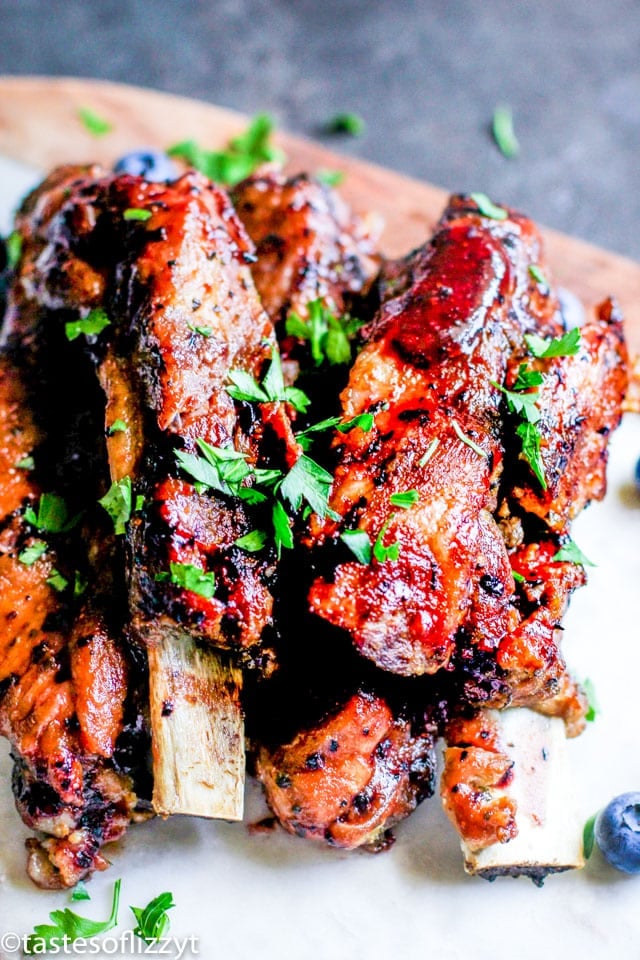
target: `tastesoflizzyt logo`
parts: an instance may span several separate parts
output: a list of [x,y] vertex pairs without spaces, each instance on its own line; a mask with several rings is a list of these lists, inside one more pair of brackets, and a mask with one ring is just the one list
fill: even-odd
[[65,935],[45,938],[33,934],[23,935],[10,931],[0,935],[0,960],[8,960],[25,955],[30,956],[89,956],[101,958],[112,957],[164,956],[176,960],[199,955],[199,938],[194,936],[184,937],[162,937],[149,944],[138,938],[130,929],[116,936],[110,936],[73,939]]

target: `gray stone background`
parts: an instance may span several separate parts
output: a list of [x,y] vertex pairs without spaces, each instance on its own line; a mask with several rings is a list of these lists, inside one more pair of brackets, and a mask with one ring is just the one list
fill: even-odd
[[[356,0],[128,0],[0,0],[0,72],[11,74],[79,75],[132,83],[196,97],[251,113],[267,109],[290,131],[322,139],[334,147],[455,190],[483,190],[498,201],[512,204],[547,224],[640,260],[640,0],[542,0],[518,3],[507,0]],[[511,105],[522,150],[517,161],[502,158],[487,132],[497,103]],[[360,138],[329,137],[321,131],[324,122],[337,111],[355,111],[367,121],[366,133]]]

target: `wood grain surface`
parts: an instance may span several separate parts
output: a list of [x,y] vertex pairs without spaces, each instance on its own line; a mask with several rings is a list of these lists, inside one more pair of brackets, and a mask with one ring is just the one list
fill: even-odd
[[[110,164],[125,151],[146,146],[165,147],[191,137],[209,149],[219,148],[247,126],[247,117],[216,106],[163,93],[105,82],[81,79],[0,77],[0,153],[45,171],[58,163],[95,161]],[[341,191],[359,212],[377,211],[386,222],[381,246],[388,255],[399,255],[425,241],[445,204],[447,193],[436,187],[371,164],[331,152],[321,145],[282,133],[275,138],[287,154],[289,170],[342,169],[346,175]],[[611,294],[617,298],[626,317],[628,335],[632,351],[640,352],[640,264],[563,234],[545,228],[547,251],[555,280],[578,295],[587,306],[593,306]],[[86,106],[112,123],[113,129],[103,137],[93,137],[79,120],[78,109]]]

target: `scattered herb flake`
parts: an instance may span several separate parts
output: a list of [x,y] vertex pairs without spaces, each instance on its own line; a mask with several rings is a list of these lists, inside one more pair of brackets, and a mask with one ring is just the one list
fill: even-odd
[[467,435],[463,432],[457,421],[454,418],[451,422],[454,430],[459,439],[468,446],[476,453],[480,456],[486,459],[487,455],[484,450]]
[[130,907],[135,917],[137,924],[133,932],[135,936],[150,944],[163,939],[169,929],[170,923],[167,911],[175,907],[172,894],[166,891],[153,899],[143,908]]
[[235,540],[234,542],[236,546],[248,552],[257,552],[263,549],[267,542],[268,536],[264,531],[256,529]]
[[391,505],[404,509],[408,509],[419,501],[420,497],[418,490],[414,489],[394,493],[389,498]]
[[14,230],[8,236],[5,241],[6,257],[8,270],[14,270],[19,263],[22,251],[23,243],[23,237],[18,231]]
[[514,570],[512,570],[512,574],[514,581],[522,583],[526,582],[526,578],[520,573]]
[[30,545],[20,552],[17,559],[26,566],[31,566],[47,551],[47,544],[41,540],[34,540]]
[[58,592],[63,592],[67,587],[69,582],[57,569],[53,569],[50,576],[48,577],[46,581],[52,588]]
[[387,546],[384,545],[384,539],[394,515],[392,513],[388,518],[383,525],[379,533],[373,546],[373,555],[378,562],[394,562],[399,559],[400,545],[397,541]]
[[272,521],[274,533],[274,539],[278,558],[280,558],[281,552],[281,548],[289,549],[293,549],[293,536],[288,515],[283,505],[279,500],[275,500],[272,509]]
[[593,852],[595,841],[595,825],[599,811],[594,814],[586,821],[583,832],[583,852],[585,860],[589,860]]
[[144,494],[137,494],[135,499],[134,512],[139,513],[144,508],[146,500]]
[[305,430],[297,432],[295,435],[296,440],[305,451],[309,449],[315,439],[313,435],[337,427],[341,422],[341,418],[337,416],[326,419],[308,427]]
[[89,313],[86,318],[74,321],[65,322],[65,333],[68,340],[72,341],[83,334],[87,336],[96,336],[102,332],[106,327],[110,325],[110,321],[105,311],[100,308],[94,308]]
[[43,493],[39,499],[37,514],[31,506],[26,509],[24,515],[27,522],[43,532],[56,533],[68,532],[78,521],[79,515],[70,518],[67,506],[63,498],[54,493]]
[[594,685],[590,678],[585,678],[581,685],[587,697],[588,703],[588,709],[585,715],[585,720],[592,723],[600,712],[600,709],[597,698]]
[[292,311],[287,316],[285,327],[287,334],[301,340],[309,340],[311,353],[315,366],[320,366],[325,360],[331,365],[339,365],[349,363],[352,356],[352,346],[351,341],[358,329],[362,326],[362,322],[348,314],[338,317],[327,308],[321,299],[317,299],[307,304],[308,319],[304,319],[298,314]]
[[82,901],[89,901],[91,898],[88,890],[83,881],[79,881],[72,890],[70,899],[75,902]]
[[523,421],[516,429],[516,434],[521,440],[521,456],[526,460],[541,486],[543,490],[547,490],[547,485],[541,451],[541,435],[536,425],[528,421]]
[[37,954],[41,955],[50,947],[55,947],[57,951],[66,937],[68,941],[74,941],[80,938],[87,939],[100,935],[116,927],[118,922],[118,914],[121,880],[115,880],[110,916],[106,921],[100,922],[82,917],[73,912],[68,908],[52,911],[49,915],[52,924],[35,925],[33,933],[28,937],[24,950],[28,955]]
[[117,433],[124,432],[128,430],[128,425],[121,419],[116,419],[111,425],[108,430],[109,437]]
[[326,126],[327,132],[332,133],[343,133],[355,137],[360,136],[364,133],[366,125],[362,117],[355,113],[351,112],[341,112],[333,116],[328,122]]
[[210,327],[202,325],[198,325],[188,322],[187,325],[190,331],[198,334],[206,338],[213,336],[213,331]]
[[206,572],[201,568],[191,564],[185,564],[177,562],[170,562],[170,572],[157,574],[154,579],[158,582],[168,582],[208,599],[213,597],[215,590],[215,578],[213,572]]
[[337,425],[338,432],[346,433],[355,428],[359,428],[364,432],[368,432],[373,428],[375,416],[371,413],[363,413],[356,416],[350,420]]
[[123,535],[126,531],[126,525],[130,519],[132,510],[132,486],[130,477],[126,476],[112,484],[109,490],[98,502],[110,516],[114,525],[114,531],[116,535]]
[[333,480],[333,476],[313,460],[303,454],[283,479],[280,488],[281,495],[290,505],[294,511],[298,510],[304,500],[320,518],[324,518],[328,511],[329,494]]
[[74,576],[73,594],[75,598],[82,596],[86,590],[88,585],[88,581],[79,571],[75,571]]
[[578,565],[595,567],[596,564],[589,560],[573,540],[570,538],[552,558],[552,561],[564,561],[573,563]]
[[533,264],[528,266],[528,271],[533,280],[537,283],[543,286],[548,288],[549,284],[547,279],[538,264]]
[[418,467],[423,468],[427,464],[434,454],[440,443],[440,441],[437,437],[432,439],[427,449],[423,455],[418,462]]
[[494,112],[492,122],[492,131],[494,139],[500,151],[506,158],[510,159],[514,158],[518,155],[520,148],[514,129],[512,111],[508,106],[497,106]]
[[568,356],[577,354],[580,348],[581,334],[580,328],[574,327],[561,337],[557,338],[542,338],[533,334],[525,334],[524,338],[532,355],[537,358],[550,358]]
[[344,181],[345,175],[344,171],[324,169],[318,169],[315,174],[316,179],[327,186],[334,187],[339,186]]
[[33,470],[35,466],[34,460],[33,456],[29,455],[23,458],[14,464],[16,469]]
[[371,563],[372,555],[372,547],[369,535],[363,530],[359,530],[344,531],[339,537],[361,564],[368,565]]
[[152,216],[152,211],[141,208],[128,208],[124,211],[123,216],[124,220],[129,221],[139,221],[143,222],[149,220]]
[[233,385],[226,388],[228,394],[237,400],[260,403],[271,402],[283,402],[290,403],[298,412],[305,413],[310,403],[308,396],[300,389],[284,385],[280,355],[275,344],[272,348],[272,359],[261,386],[250,374],[238,369],[229,371],[229,377]]
[[80,107],[78,110],[78,116],[80,120],[90,134],[96,137],[100,137],[105,135],[110,132],[113,128],[112,124],[89,107]]
[[494,204],[486,194],[477,192],[470,195],[470,196],[477,206],[480,213],[485,217],[501,221],[506,219],[508,215],[506,210]]
[[188,140],[174,145],[167,150],[168,156],[180,158],[212,180],[229,186],[233,186],[250,175],[258,167],[264,163],[283,163],[286,158],[283,152],[273,145],[271,141],[274,125],[272,118],[266,113],[256,115],[245,132],[230,141],[226,150],[218,151],[211,151],[204,149],[194,140]]

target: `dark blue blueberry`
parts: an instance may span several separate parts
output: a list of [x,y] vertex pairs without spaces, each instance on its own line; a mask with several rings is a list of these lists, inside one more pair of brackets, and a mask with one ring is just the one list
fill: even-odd
[[598,814],[595,825],[595,840],[604,856],[612,866],[626,873],[640,873],[640,792],[630,792],[616,797]]
[[640,459],[636,462],[635,471],[635,483],[639,492],[640,490]]
[[115,163],[114,172],[140,176],[152,182],[162,182],[176,179],[178,173],[175,166],[166,153],[152,148],[148,148],[130,152],[122,157]]

